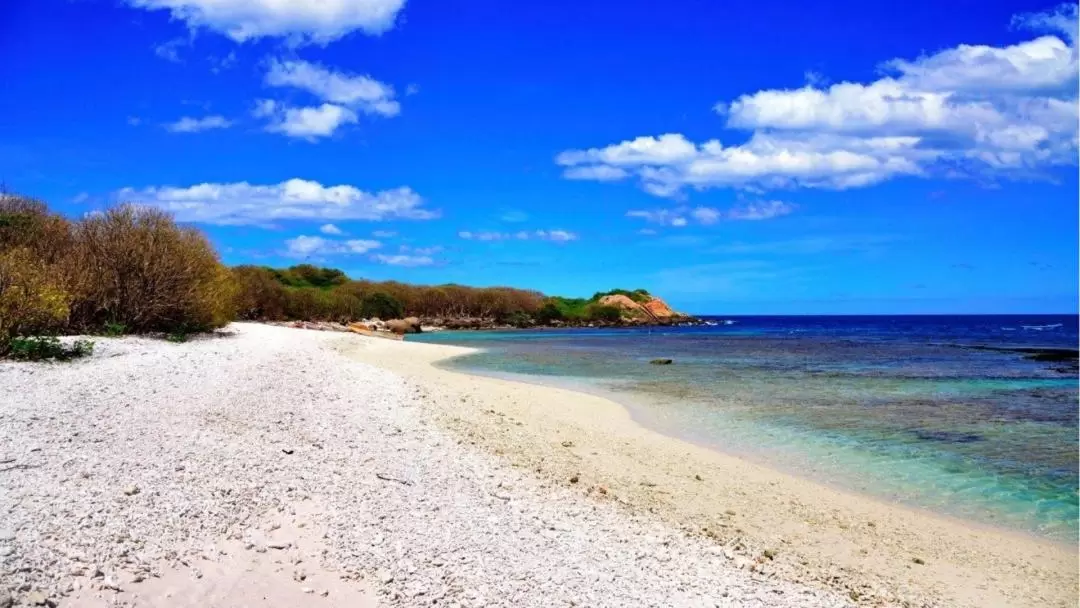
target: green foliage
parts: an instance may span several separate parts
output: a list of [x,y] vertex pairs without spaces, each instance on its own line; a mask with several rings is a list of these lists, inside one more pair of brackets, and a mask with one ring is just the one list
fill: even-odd
[[51,336],[32,336],[30,337],[17,337],[10,340],[8,356],[13,359],[30,361],[53,360],[64,361],[92,354],[94,343],[88,340],[77,340],[69,345],[63,344],[58,338]]
[[622,295],[627,297],[633,301],[639,303],[645,303],[652,299],[651,293],[644,289],[637,289],[632,291],[621,289],[615,289],[605,292],[597,292],[589,299],[592,301],[598,301],[602,298],[609,295]]
[[555,322],[561,322],[565,320],[565,316],[563,311],[558,304],[550,299],[547,300],[536,314],[536,321],[541,324],[549,325]]
[[174,343],[183,343],[188,341],[190,337],[191,333],[181,330],[175,330],[175,331],[168,333],[165,338],[168,341]]
[[514,311],[508,315],[507,314],[503,320],[505,323],[515,327],[521,328],[530,327],[533,323],[533,318],[523,311]]
[[392,296],[383,292],[375,292],[364,298],[361,310],[361,314],[367,318],[372,318],[377,317],[381,319],[400,319],[404,314],[404,309],[401,303]]
[[328,289],[345,284],[349,279],[342,270],[328,268],[321,268],[308,264],[301,264],[283,270],[269,269],[280,283],[289,287],[312,287],[322,289]]
[[106,322],[101,329],[101,334],[110,337],[117,337],[127,333],[125,324],[120,323],[110,322]]
[[593,303],[589,305],[586,309],[585,315],[588,320],[607,323],[617,323],[621,321],[622,317],[622,309],[615,306],[602,305]]

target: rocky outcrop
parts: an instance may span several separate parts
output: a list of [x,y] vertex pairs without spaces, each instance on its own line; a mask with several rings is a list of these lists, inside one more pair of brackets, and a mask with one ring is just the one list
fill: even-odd
[[625,318],[631,322],[650,324],[667,324],[686,319],[686,316],[674,311],[662,299],[652,296],[647,301],[638,302],[625,295],[619,294],[603,296],[599,301],[600,305],[611,306],[621,309]]

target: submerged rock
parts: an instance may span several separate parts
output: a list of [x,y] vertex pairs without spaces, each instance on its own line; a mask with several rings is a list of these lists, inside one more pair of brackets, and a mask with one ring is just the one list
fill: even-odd
[[673,360],[669,358],[660,358],[656,359],[650,360],[650,364],[657,365],[669,365],[673,364]]

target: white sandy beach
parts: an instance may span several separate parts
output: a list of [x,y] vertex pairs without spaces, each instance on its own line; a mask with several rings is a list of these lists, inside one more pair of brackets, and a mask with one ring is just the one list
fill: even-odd
[[[770,571],[769,560],[734,546],[727,548],[700,534],[687,534],[663,515],[649,513],[598,487],[600,469],[582,465],[578,484],[548,476],[559,467],[523,467],[513,455],[493,456],[487,441],[470,441],[461,433],[506,426],[530,436],[546,419],[512,419],[517,409],[550,398],[577,400],[579,396],[440,372],[424,363],[446,353],[445,348],[251,324],[235,324],[221,337],[176,344],[140,338],[100,339],[93,358],[68,364],[0,363],[0,604],[79,606],[844,606],[852,602],[837,589],[797,583]],[[571,455],[594,439],[576,428],[554,429],[580,448],[552,447]],[[621,415],[611,403],[595,419]],[[491,417],[491,427],[472,426],[470,420]]]

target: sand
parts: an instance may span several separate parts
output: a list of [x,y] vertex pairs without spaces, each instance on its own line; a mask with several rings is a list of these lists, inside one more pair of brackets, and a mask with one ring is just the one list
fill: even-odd
[[[93,357],[68,363],[0,363],[0,605],[172,607],[295,606],[316,607],[418,606],[546,608],[552,606],[797,606],[833,608],[852,604],[844,593],[778,576],[789,547],[778,544],[774,563],[747,540],[745,548],[718,546],[713,539],[680,530],[674,518],[631,507],[619,483],[623,461],[602,445],[632,426],[619,408],[605,401],[437,371],[427,363],[452,351],[360,336],[237,323],[218,336],[179,344],[144,338],[98,338]],[[576,411],[564,421],[526,410]],[[656,470],[656,492],[678,486]],[[529,459],[550,452],[539,472]],[[557,471],[581,470],[576,484]],[[642,440],[673,445],[637,429]],[[469,433],[488,435],[490,441],[469,438]],[[716,472],[703,467],[704,483]],[[623,435],[629,449],[637,436]]]
[[732,564],[752,565],[764,576],[834,591],[861,604],[927,606],[1077,606],[1077,549],[1019,533],[971,523],[829,487],[648,430],[632,420],[627,410],[608,399],[571,391],[449,371],[433,366],[442,360],[471,352],[465,348],[419,343],[365,342],[341,346],[353,358],[396,372],[424,389],[424,410],[443,427],[468,442],[487,449],[515,467],[600,502],[614,504],[629,513],[649,515],[722,548]]

